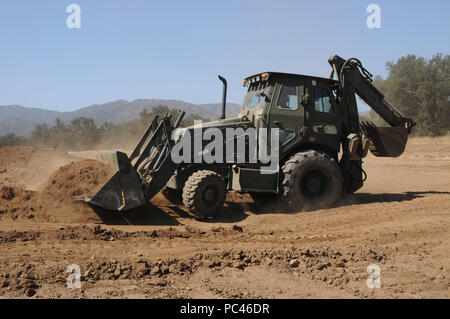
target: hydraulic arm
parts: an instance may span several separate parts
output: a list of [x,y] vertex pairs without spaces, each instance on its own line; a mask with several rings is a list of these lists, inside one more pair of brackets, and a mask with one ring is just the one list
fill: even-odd
[[[372,75],[364,68],[359,60],[355,58],[345,60],[336,55],[329,58],[329,62],[333,69],[331,76],[336,75],[341,87],[339,98],[346,99],[348,107],[344,111],[346,118],[349,133],[358,133],[359,130],[370,139],[370,149],[373,154],[377,156],[396,157],[402,154],[405,148],[408,136],[412,128],[415,124],[413,120],[407,118],[401,114],[401,112],[388,102],[384,95],[372,84]],[[356,94],[366,103],[384,120],[392,127],[377,127],[372,123],[365,122],[360,125],[355,95]]]

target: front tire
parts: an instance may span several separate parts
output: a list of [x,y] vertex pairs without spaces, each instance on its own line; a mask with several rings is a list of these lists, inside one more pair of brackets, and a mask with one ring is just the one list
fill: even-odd
[[187,180],[183,189],[183,202],[186,208],[197,216],[203,218],[214,217],[223,205],[226,197],[226,186],[224,180],[218,173],[207,170],[202,170],[194,173]]
[[318,151],[307,151],[294,154],[283,166],[283,178],[282,185],[285,199],[289,210],[312,210],[333,207],[342,196],[343,190],[343,179],[339,167],[334,159],[325,153]]

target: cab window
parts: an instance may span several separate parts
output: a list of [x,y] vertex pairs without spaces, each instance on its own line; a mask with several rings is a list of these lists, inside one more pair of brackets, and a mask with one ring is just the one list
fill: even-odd
[[297,95],[296,88],[295,86],[283,86],[281,89],[280,95],[277,104],[279,109],[296,110],[298,107],[298,99]]
[[264,97],[268,90],[268,85],[266,84],[252,84],[249,89],[244,101],[243,105],[242,110],[247,109],[254,109],[261,108],[264,102]]
[[323,88],[318,87],[314,87],[315,106],[315,110],[319,112],[328,113],[335,113],[334,107],[331,101],[330,95],[328,90]]

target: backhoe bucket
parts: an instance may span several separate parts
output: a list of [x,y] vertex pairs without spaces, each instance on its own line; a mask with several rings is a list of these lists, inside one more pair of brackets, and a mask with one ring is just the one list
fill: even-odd
[[370,142],[369,150],[370,150],[372,154],[378,157],[397,157],[401,155],[404,151],[407,143],[409,133],[407,129],[403,127],[377,127],[372,123],[365,122],[361,124],[361,131],[369,138]]
[[104,208],[109,210],[124,211],[141,206],[145,203],[145,198],[142,189],[139,177],[133,168],[131,162],[125,153],[117,152],[115,156],[109,164],[117,169],[116,173],[111,178],[92,198],[83,200],[88,204]]

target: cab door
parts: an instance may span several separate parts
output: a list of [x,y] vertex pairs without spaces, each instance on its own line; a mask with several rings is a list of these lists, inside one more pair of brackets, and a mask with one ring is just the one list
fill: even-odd
[[301,129],[303,128],[304,122],[304,107],[300,102],[303,97],[303,86],[299,86],[298,83],[289,82],[277,83],[274,96],[269,113],[269,128],[279,128],[279,136],[280,158],[289,151],[289,149],[295,146],[299,140],[303,138]]
[[310,88],[311,95],[309,101],[307,109],[308,116],[305,124],[308,128],[308,142],[310,143],[327,145],[338,153],[339,149],[341,130],[339,111],[336,106],[336,103],[329,84],[327,81],[312,80]]

